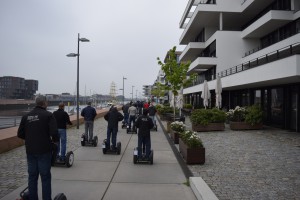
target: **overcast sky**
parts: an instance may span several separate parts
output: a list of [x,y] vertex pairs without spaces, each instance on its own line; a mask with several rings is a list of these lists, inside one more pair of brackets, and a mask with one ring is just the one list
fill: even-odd
[[65,92],[76,94],[77,65],[77,57],[65,57],[69,53],[77,53],[77,38],[79,32],[81,37],[89,39],[90,42],[80,42],[80,95],[89,95],[94,93],[103,94],[109,94],[110,86],[113,80],[116,84],[116,90],[118,94],[122,94],[123,76],[127,78],[125,82],[125,97],[131,97],[132,86],[135,95],[142,95],[142,85],[153,85],[160,67],[157,63],[156,57],[164,59],[166,52],[174,46],[177,46],[177,50],[182,50],[183,46],[179,46],[179,39],[183,31],[179,27],[179,23],[187,4],[188,0],[52,0],[0,0],[0,76],[15,76],[27,79],[34,79],[39,81],[39,88],[38,93],[47,94],[51,93],[58,94]]

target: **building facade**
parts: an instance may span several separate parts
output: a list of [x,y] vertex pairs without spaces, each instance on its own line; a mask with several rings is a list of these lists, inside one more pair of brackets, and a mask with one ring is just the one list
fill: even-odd
[[38,81],[36,80],[27,80],[23,78],[19,77],[7,76],[2,76],[4,77],[0,77],[0,99],[34,99],[35,94],[38,89]]
[[264,124],[280,128],[300,132],[300,126],[300,48],[300,0],[193,0],[189,0],[179,25],[183,30],[179,43],[186,46],[179,58],[180,62],[185,61],[192,61],[188,73],[198,73],[197,78],[192,86],[183,90],[185,103],[191,103],[197,108],[203,107],[201,96],[204,80],[207,80],[211,94],[210,106],[215,107],[215,97],[214,90],[217,76],[221,76],[222,86],[222,107],[227,110],[232,109],[236,106],[245,106],[257,103],[261,105],[264,113]]

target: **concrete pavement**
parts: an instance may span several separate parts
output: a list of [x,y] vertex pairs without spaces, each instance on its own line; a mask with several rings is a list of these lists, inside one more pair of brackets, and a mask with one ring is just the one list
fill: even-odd
[[[83,199],[88,200],[111,199],[145,199],[143,200],[152,199],[180,199],[195,200],[196,198],[191,188],[185,185],[186,178],[180,166],[177,161],[171,148],[160,126],[157,132],[152,132],[152,148],[154,151],[154,165],[142,164],[133,164],[133,150],[137,145],[137,134],[127,134],[125,129],[119,128],[118,139],[122,144],[122,150],[121,155],[103,155],[101,147],[102,140],[106,137],[106,123],[104,119],[100,118],[95,121],[94,131],[99,139],[98,147],[84,147],[80,146],[80,136],[85,126],[81,125],[79,130],[74,128],[68,129],[68,150],[73,150],[75,157],[74,166],[67,168],[60,166],[52,168],[52,183],[53,197],[60,192],[65,193],[68,199],[73,200]],[[1,176],[1,192],[2,196],[1,200],[9,200],[16,199],[22,189],[26,187],[27,183],[26,163],[24,151],[24,147],[20,147],[12,151],[0,155],[1,166],[3,165],[5,169],[0,171],[7,176]],[[11,185],[6,185],[8,173],[13,173],[20,172],[20,178],[15,177],[10,180]],[[10,158],[11,165],[6,163],[5,158]],[[11,171],[11,166],[15,166],[15,170]],[[39,184],[39,192],[41,192],[41,187]],[[9,189],[14,186],[17,188]],[[5,191],[8,193],[4,196]]]

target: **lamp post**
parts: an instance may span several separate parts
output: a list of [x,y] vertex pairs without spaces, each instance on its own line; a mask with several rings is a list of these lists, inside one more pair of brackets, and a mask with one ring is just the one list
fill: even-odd
[[138,90],[136,90],[136,102],[137,100],[137,94]]
[[77,95],[76,99],[77,103],[76,101],[77,107],[77,129],[79,129],[79,55],[80,57],[79,50],[79,43],[82,42],[89,42],[89,40],[85,38],[80,38],[80,34],[78,32],[77,48],[77,54],[73,53],[71,53],[67,54],[67,57],[77,57]]
[[123,106],[124,104],[124,99],[125,101],[124,92],[124,80],[128,79],[123,76],[123,90],[122,88],[123,92]]
[[133,90],[134,86],[132,86],[132,94],[131,92],[132,96],[132,102],[133,100]]

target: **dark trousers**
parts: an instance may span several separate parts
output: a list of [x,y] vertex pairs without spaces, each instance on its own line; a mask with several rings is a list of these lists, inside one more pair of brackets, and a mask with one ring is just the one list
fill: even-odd
[[129,129],[131,129],[131,124],[132,122],[134,128],[135,123],[135,115],[130,115],[129,118]]
[[147,136],[142,136],[138,135],[138,156],[141,157],[142,155],[142,149],[145,145],[145,150],[146,150],[145,152],[146,158],[149,158],[151,147],[151,139],[150,134]]
[[38,179],[39,175],[41,176],[42,188],[42,199],[45,200],[51,200],[51,156],[52,156],[50,151],[49,153],[43,154],[27,154],[28,174],[28,187],[30,200],[38,200]]
[[124,113],[124,121],[126,125],[129,124],[129,113]]
[[110,138],[112,138],[112,143],[113,147],[116,147],[116,140],[118,129],[117,127],[111,128],[108,127],[107,130],[107,145],[111,146],[110,145]]

